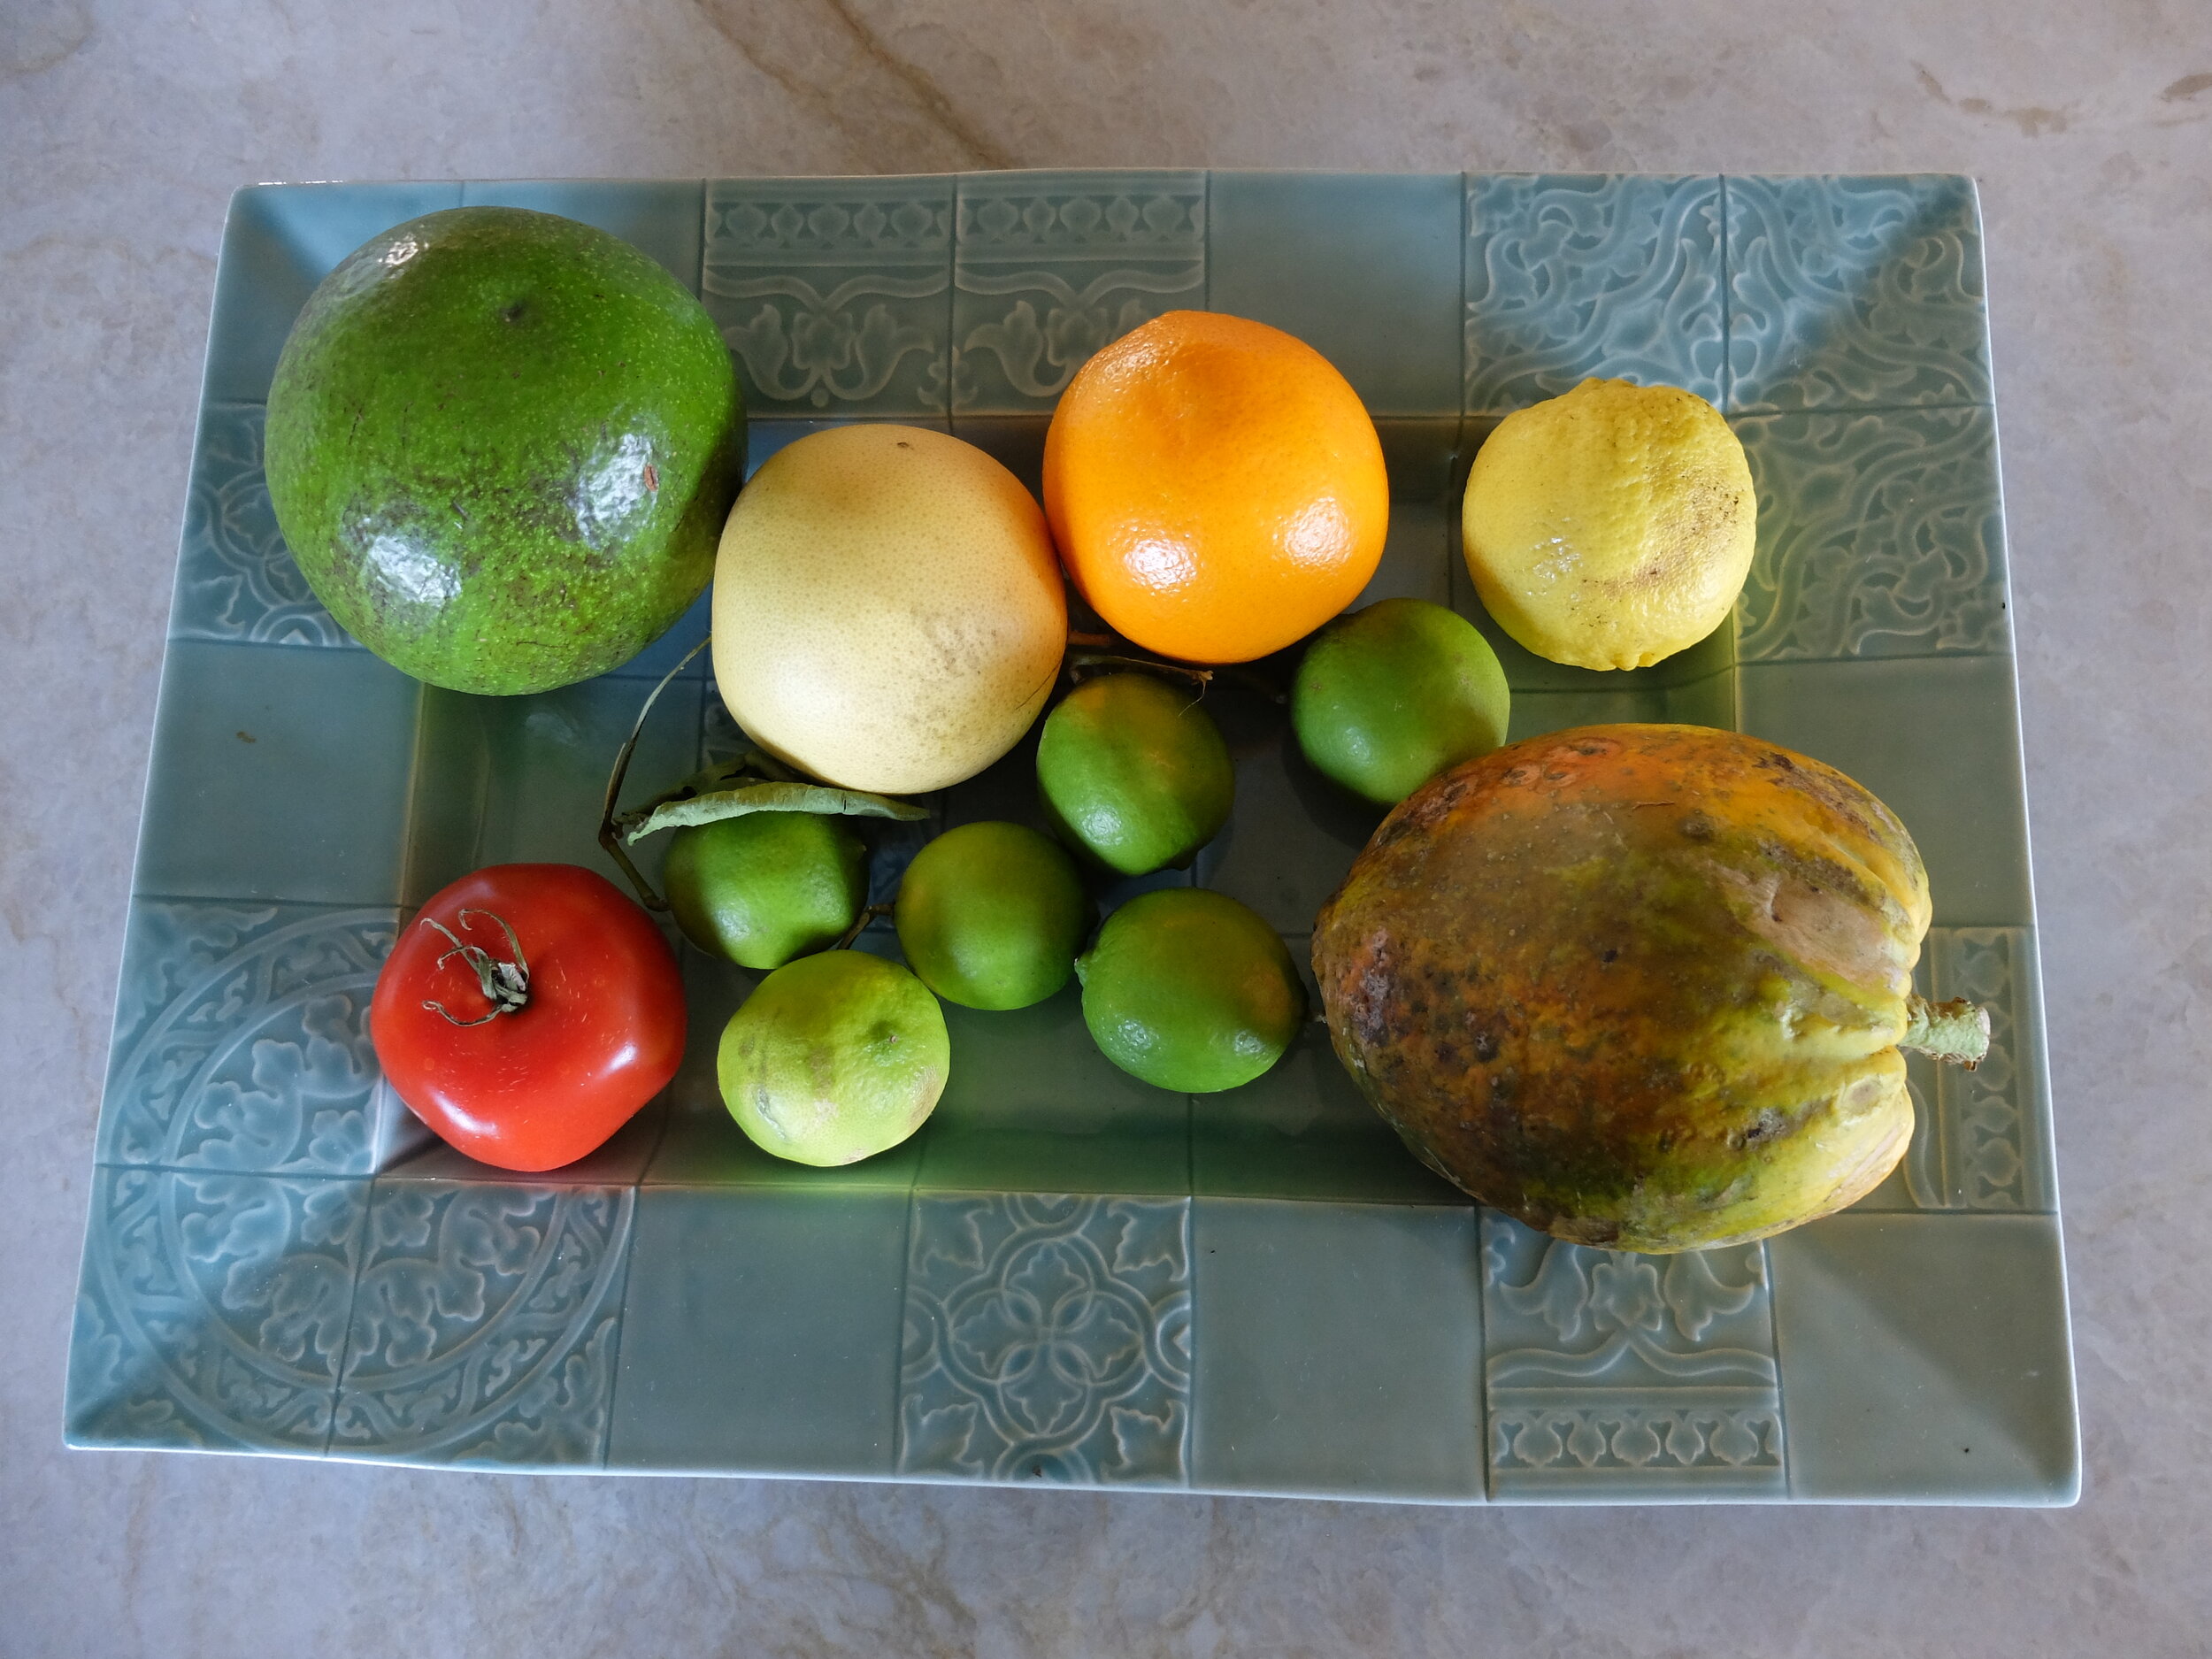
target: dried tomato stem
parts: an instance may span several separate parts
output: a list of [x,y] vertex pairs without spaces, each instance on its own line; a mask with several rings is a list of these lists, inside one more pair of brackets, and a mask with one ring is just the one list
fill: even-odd
[[426,915],[419,919],[449,940],[453,947],[436,958],[433,968],[440,968],[457,955],[476,977],[480,993],[491,1005],[488,1012],[476,1019],[461,1020],[435,1000],[425,1000],[422,1008],[437,1013],[455,1026],[466,1027],[486,1024],[503,1014],[518,1013],[528,1002],[528,965],[518,940],[512,927],[496,913],[464,907],[456,917],[462,928],[468,928],[471,916],[485,917],[497,924],[506,937],[513,960],[499,959],[480,946],[466,942],[443,924]]
[[1991,1022],[1988,1010],[1962,997],[1935,1003],[1914,993],[1907,997],[1908,1029],[1897,1046],[1931,1055],[1939,1060],[1955,1063],[1972,1071],[1986,1055],[1990,1043]]
[[693,648],[657,684],[641,707],[632,731],[618,754],[606,789],[598,835],[599,843],[621,869],[647,910],[664,913],[671,908],[645,879],[626,853],[614,822],[617,806],[627,769],[652,707],[666,687],[710,642],[710,634]]

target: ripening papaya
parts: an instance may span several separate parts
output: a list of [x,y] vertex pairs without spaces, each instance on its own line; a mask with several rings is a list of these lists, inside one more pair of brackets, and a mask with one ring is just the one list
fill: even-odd
[[1901,1047],[1971,1064],[1987,1048],[1986,1012],[1918,997],[1910,977],[1932,915],[1925,870],[1906,827],[1870,792],[1828,765],[1749,736],[1693,726],[1614,725],[1548,733],[1466,762],[1430,780],[1386,817],[1317,919],[1311,949],[1333,1047],[1359,1087],[1423,1161],[1481,1202],[1573,1242],[1661,1253],[1759,1239],[1850,1204],[1879,1183],[1902,1156],[1914,1123]]

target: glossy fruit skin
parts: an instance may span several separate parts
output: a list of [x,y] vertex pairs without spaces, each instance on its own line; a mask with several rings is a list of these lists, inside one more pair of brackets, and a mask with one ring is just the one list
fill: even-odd
[[895,923],[907,963],[928,987],[947,1001],[978,1010],[1005,1010],[1028,1007],[1056,994],[1072,976],[1075,954],[1090,925],[1092,909],[1072,858],[1056,843],[1025,825],[986,820],[954,827],[926,844],[908,866],[895,904]]
[[[597,873],[573,864],[489,865],[435,894],[400,933],[377,982],[369,1015],[373,1046],[387,1079],[414,1113],[455,1148],[484,1164],[523,1172],[557,1168],[593,1152],[672,1079],[682,1057],[687,1024],[683,986],[668,944],[641,908]],[[462,1028],[422,1004],[435,1000],[459,1019],[475,1019],[488,1008],[472,973],[457,959],[436,965],[453,945],[425,919],[442,921],[458,938],[504,959],[510,955],[504,933],[484,915],[459,916],[463,909],[503,918],[517,935],[528,969],[528,1001],[518,1011]]]
[[1195,691],[1141,672],[1103,675],[1079,685],[1048,714],[1040,738],[1035,769],[1046,813],[1063,839],[1107,869],[1129,877],[1187,863],[1225,824],[1234,799],[1234,767],[1217,726],[1202,707]]
[[1201,664],[1245,662],[1290,646],[1344,609],[1363,588],[1379,565],[1387,526],[1389,489],[1379,436],[1356,391],[1327,360],[1303,342],[1263,324],[1220,313],[1171,311],[1094,353],[1075,376],[1056,406],[1046,437],[1044,499],[1062,560],[1080,592],[1108,624],[1140,645],[1165,656]]
[[1065,589],[1042,513],[1025,487],[990,455],[941,431],[865,422],[811,434],[775,453],[758,469],[729,516],[717,557],[713,607],[713,661],[717,684],[733,719],[762,747],[791,765],[840,787],[895,795],[924,794],[965,780],[999,758],[1025,734],[1056,684],[1067,641]]
[[1393,597],[1339,618],[1316,636],[1301,660],[1292,691],[1292,721],[1305,759],[1325,776],[1375,805],[1393,806],[1442,770],[1499,747],[1507,739],[1510,692],[1495,654],[1476,628],[1455,612],[1419,599]]
[[458,207],[388,230],[347,257],[315,290],[286,341],[269,396],[265,459],[272,506],[308,583],[342,626],[377,655],[426,682],[468,693],[519,694],[569,684],[618,666],[668,629],[706,587],[720,527],[741,480],[746,435],[741,399],[727,349],[702,304],[655,261],[607,233],[556,216],[503,207]]
[[866,849],[859,837],[836,816],[792,811],[762,811],[677,829],[671,839],[661,879],[673,915],[687,939],[702,949],[754,970],[774,970],[801,955],[829,947],[851,926],[867,900]]
[[1706,638],[1727,618],[1745,582],[1755,549],[1756,492],[1742,445],[1718,411],[1686,389],[1593,379],[1565,394],[1508,415],[1473,457],[1462,507],[1463,554],[1478,595],[1488,614],[1525,649],[1553,661],[1594,669],[1628,669],[1652,664]]
[[768,976],[731,1017],[718,1046],[718,1081],[726,1106],[741,1130],[762,1149],[789,1161],[824,1168],[853,1163],[897,1145],[916,1132],[933,1110],[949,1074],[950,1047],[942,1011],[927,988],[905,967],[858,950],[840,949],[800,958]]
[[1760,1238],[1849,1204],[1881,1181],[1902,1155],[1914,1123],[1899,1041],[1930,904],[1922,862],[1903,826],[1874,796],[1832,768],[1753,738],[1687,726],[1579,727],[1511,745],[1443,773],[1390,813],[1317,919],[1312,954],[1335,1050],[1357,1085],[1422,1160],[1481,1201],[1564,1240],[1665,1253]]
[[1092,949],[1078,961],[1086,1024],[1102,1053],[1121,1069],[1156,1087],[1187,1094],[1216,1092],[1248,1083],[1268,1071],[1288,1048],[1306,1014],[1306,996],[1288,950],[1266,921],[1240,902],[1205,888],[1165,888],[1138,895],[1109,916]]

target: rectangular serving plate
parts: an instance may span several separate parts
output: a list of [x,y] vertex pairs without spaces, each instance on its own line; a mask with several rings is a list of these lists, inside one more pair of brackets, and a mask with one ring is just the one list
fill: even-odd
[[[469,1466],[1118,1486],[1442,1502],[1787,1501],[2063,1505],[2078,1494],[2078,1439],[2051,1140],[1976,196],[1949,176],[1781,178],[1144,172],[791,180],[267,186],[239,192],[226,232],[104,1108],[67,1394],[69,1442]],[[1491,634],[1513,684],[1515,736],[1605,719],[1682,719],[1745,730],[1837,764],[1898,810],[1925,854],[1936,902],[1923,988],[1993,1007],[1993,1054],[1975,1073],[1912,1064],[1919,1126],[1901,1171],[1855,1210],[1757,1245],[1657,1259],[1556,1243],[1471,1204],[1408,1157],[1312,1034],[1248,1087],[1193,1100],[1137,1084],[1091,1048],[1072,993],[1012,1015],[949,1010],[956,1067],[935,1117],[906,1147],[841,1171],[778,1164],[742,1140],[718,1100],[711,1044],[756,977],[685,951],[693,1041],[678,1081],[597,1155],[521,1181],[434,1144],[381,1084],[364,1024],[376,968],[412,906],[472,866],[524,858],[605,865],[593,837],[602,778],[648,687],[705,627],[703,608],[620,673],[537,697],[481,700],[419,687],[355,646],[308,593],[272,518],[260,465],[263,403],[289,323],[320,276],[362,240],[415,215],[469,202],[564,212],[629,238],[698,292],[730,341],[749,401],[751,463],[826,422],[888,419],[943,427],[997,454],[1033,488],[1051,403],[1088,351],[1169,308],[1233,311],[1297,333],[1341,367],[1377,419],[1394,488],[1390,544],[1369,598],[1409,594],[1455,605]],[[1687,387],[1722,408],[1746,444],[1760,490],[1758,561],[1731,623],[1655,669],[1601,676],[1537,660],[1494,629],[1464,580],[1453,511],[1468,458],[1501,417],[1596,374]],[[1310,920],[1372,825],[1315,783],[1268,705],[1222,697],[1240,780],[1233,822],[1189,874],[1266,915],[1302,962]],[[634,795],[667,785],[734,738],[702,663],[661,699],[632,773]],[[872,826],[878,899],[927,833],[964,820],[1035,815],[1028,749],[931,802],[930,825]]]

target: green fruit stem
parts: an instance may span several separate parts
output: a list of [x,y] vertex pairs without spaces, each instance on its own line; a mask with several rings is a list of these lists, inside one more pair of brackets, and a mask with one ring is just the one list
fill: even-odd
[[1907,997],[1908,1028],[1898,1047],[1928,1054],[1940,1061],[1956,1063],[1972,1071],[1986,1055],[1990,1045],[1991,1023],[1989,1010],[1962,997],[1935,1003],[1914,992]]
[[652,912],[666,913],[670,908],[666,900],[657,894],[628,856],[615,821],[617,805],[626,772],[651,709],[666,687],[710,642],[710,637],[703,639],[664,676],[642,704],[629,735],[618,754],[606,789],[598,835],[600,844],[626,876],[644,907]]
[[852,948],[859,936],[872,921],[893,915],[895,907],[890,904],[866,904],[861,908],[850,926],[829,949],[845,949]]

